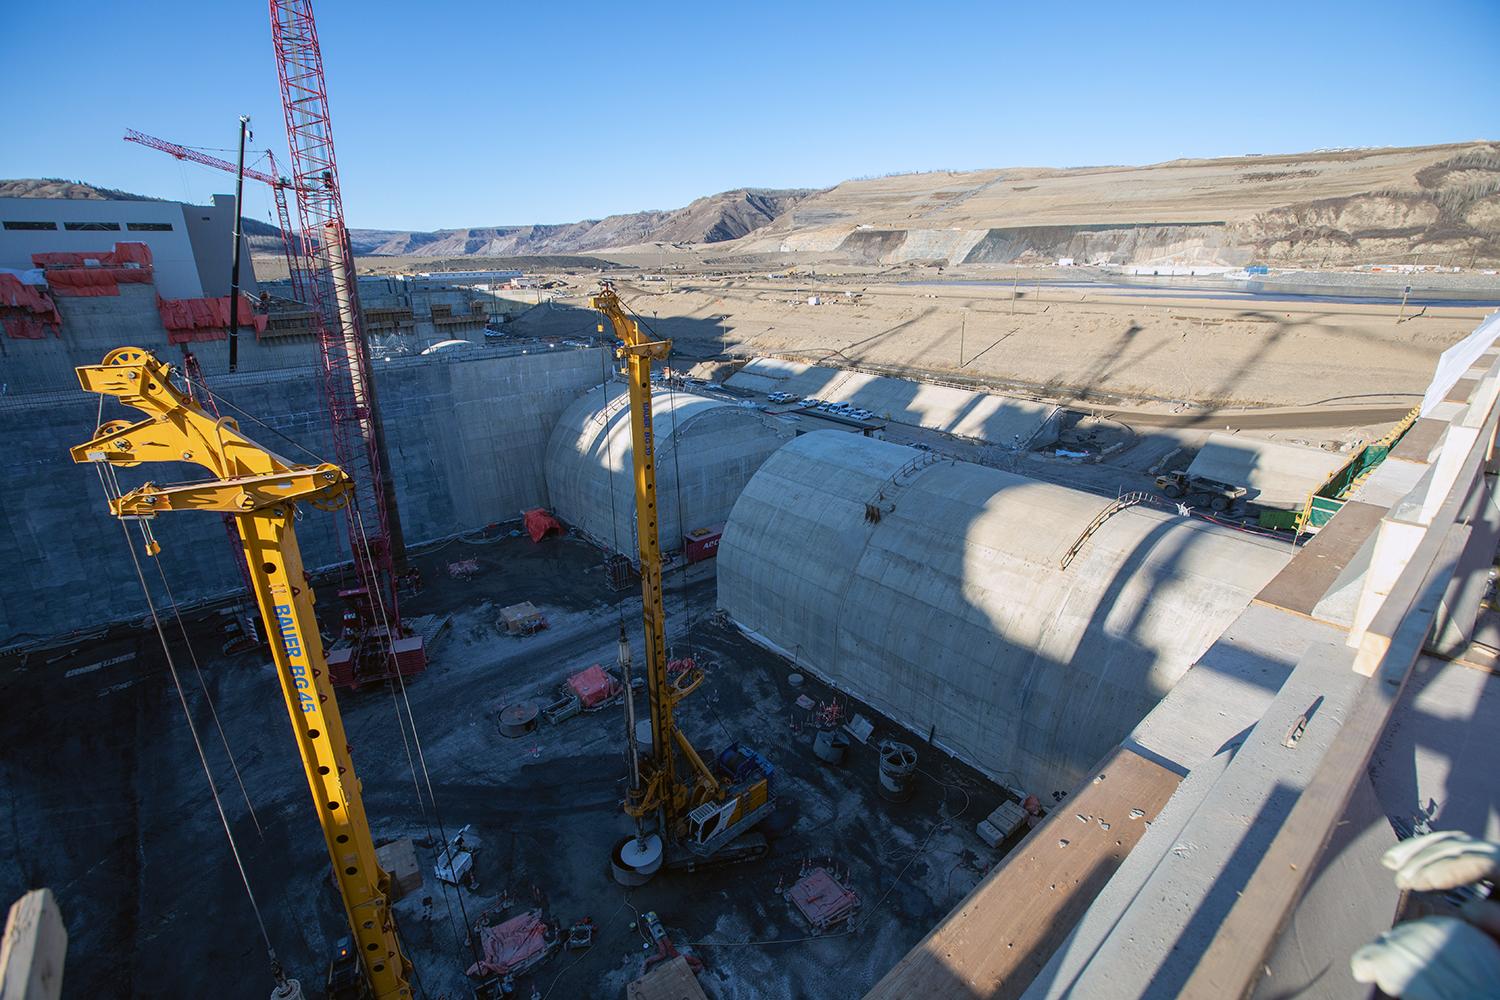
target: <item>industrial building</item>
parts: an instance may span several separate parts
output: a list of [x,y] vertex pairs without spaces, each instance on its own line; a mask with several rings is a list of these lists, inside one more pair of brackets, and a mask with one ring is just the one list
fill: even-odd
[[[1491,314],[1380,404],[1261,408],[1118,396],[970,377],[964,364],[871,362],[855,349],[797,351],[805,322],[842,330],[872,272],[858,272],[838,299],[752,288],[794,331],[762,351],[716,307],[734,283],[765,273],[759,259],[672,278],[691,305],[664,323],[636,311],[656,278],[620,263],[541,262],[549,295],[509,268],[362,276],[346,224],[317,34],[308,0],[272,0],[272,32],[292,160],[272,185],[297,208],[286,280],[228,284],[236,204],[0,198],[0,440],[18,501],[0,506],[1,898],[13,900],[0,981],[20,997],[429,998],[861,998],[1368,997],[1354,954],[1407,920],[1456,917],[1488,894],[1495,868],[1457,886],[1397,887],[1381,854],[1428,831],[1500,842],[1492,752],[1500,732],[1500,631],[1492,579],[1500,537],[1493,454],[1500,420],[1500,315]],[[1235,503],[1196,504],[1158,479],[1176,472],[1235,487]]]

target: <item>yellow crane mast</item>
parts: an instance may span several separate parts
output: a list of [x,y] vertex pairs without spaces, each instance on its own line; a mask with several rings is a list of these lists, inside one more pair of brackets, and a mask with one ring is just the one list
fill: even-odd
[[[655,467],[655,445],[651,393],[651,363],[669,356],[672,341],[649,339],[625,310],[611,282],[603,281],[590,303],[610,325],[617,341],[616,354],[625,361],[630,414],[639,565],[642,584],[647,696],[651,719],[652,753],[645,761],[638,758],[633,731],[628,734],[632,764],[631,785],[625,804],[626,812],[637,821],[636,843],[625,851],[625,863],[647,876],[660,865],[662,843],[650,846],[643,822],[654,814],[667,841],[683,846],[700,856],[710,856],[756,824],[771,808],[768,782],[773,769],[757,754],[742,745],[731,748],[735,767],[721,778],[705,762],[673,719],[676,705],[703,682],[702,670],[693,666],[674,681],[668,676]],[[693,773],[690,781],[677,774],[676,753],[680,752]],[[621,658],[628,671],[628,646],[621,634]],[[633,718],[631,694],[626,690],[627,713]],[[752,853],[763,853],[764,842]]]
[[336,464],[294,465],[240,433],[232,418],[215,418],[169,381],[170,368],[140,348],[120,348],[107,355],[101,364],[76,368],[84,390],[113,397],[147,415],[141,422],[111,421],[100,427],[92,440],[71,450],[74,461],[128,468],[146,462],[190,462],[208,469],[214,480],[171,486],[146,484],[110,500],[111,512],[120,519],[148,519],[167,511],[206,510],[232,514],[245,548],[246,559],[293,731],[358,954],[375,1000],[411,998],[411,965],[402,950],[390,907],[390,876],[379,867],[313,608],[314,594],[304,572],[294,526],[298,502],[333,511],[346,503],[352,482]]

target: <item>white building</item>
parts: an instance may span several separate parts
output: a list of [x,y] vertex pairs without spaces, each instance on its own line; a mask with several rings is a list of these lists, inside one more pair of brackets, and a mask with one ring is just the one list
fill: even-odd
[[[45,252],[109,252],[116,242],[143,242],[151,248],[158,294],[169,299],[211,297],[229,295],[232,257],[233,197],[214,194],[211,207],[169,201],[0,198],[0,268],[23,270],[32,268],[31,254]],[[248,242],[242,238],[241,288],[253,296],[257,290]]]

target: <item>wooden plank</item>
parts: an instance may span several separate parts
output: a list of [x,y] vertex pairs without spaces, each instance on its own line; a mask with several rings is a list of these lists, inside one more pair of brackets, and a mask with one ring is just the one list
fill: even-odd
[[1457,380],[1444,397],[1444,402],[1452,402],[1463,403],[1468,402],[1470,396],[1479,382],[1479,379],[1470,377]]
[[1429,462],[1432,454],[1449,424],[1445,421],[1429,418],[1419,418],[1387,456],[1387,460],[1396,460],[1425,464]]
[[1323,527],[1261,591],[1254,600],[1258,603],[1288,610],[1311,618],[1315,607],[1368,538],[1374,533],[1386,511],[1380,506],[1358,501],[1350,501]]
[[55,899],[50,889],[42,888],[28,892],[10,908],[0,949],[0,996],[5,1000],[57,1000],[61,993],[68,937]]
[[1029,986],[1177,788],[1181,776],[1129,750],[1117,747],[1093,770],[1083,784],[1057,806],[1002,866],[985,879],[867,994],[866,1000],[904,1000],[914,997],[960,997],[1017,998]]
[[685,958],[678,956],[662,962],[650,972],[627,985],[627,1000],[708,1000]]

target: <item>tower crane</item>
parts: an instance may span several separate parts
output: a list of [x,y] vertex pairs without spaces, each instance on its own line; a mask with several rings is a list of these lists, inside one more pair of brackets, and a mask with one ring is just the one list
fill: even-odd
[[307,279],[322,364],[324,392],[330,415],[336,460],[351,478],[352,488],[345,510],[345,521],[357,582],[339,593],[349,606],[343,643],[332,651],[329,662],[337,683],[354,687],[422,669],[427,661],[419,637],[406,638],[397,599],[406,557],[359,300],[353,253],[345,223],[321,53],[310,0],[270,0],[269,8],[299,219],[309,263]]
[[[248,168],[244,170],[244,176],[265,183],[272,189],[293,296],[299,302],[307,302],[307,269],[304,258],[306,251],[300,244],[299,234],[292,228],[286,194],[293,186],[291,179],[280,174],[273,154],[267,149],[270,173]],[[167,153],[181,160],[225,171],[233,174],[239,172],[236,165],[220,158],[128,128],[123,140]]]
[[[765,838],[751,831],[773,808],[768,786],[775,769],[758,753],[741,743],[729,747],[709,766],[675,722],[674,708],[703,682],[704,672],[695,665],[673,681],[668,675],[654,455],[655,445],[651,393],[651,362],[667,358],[672,341],[647,338],[622,306],[612,282],[603,280],[590,305],[601,313],[600,334],[608,320],[616,339],[616,354],[624,360],[629,402],[646,665],[646,693],[650,716],[652,749],[644,759],[637,747],[628,640],[622,624],[618,656],[624,677],[630,781],[624,808],[635,823],[636,833],[615,846],[614,877],[625,884],[640,884],[664,864],[693,868],[702,863],[746,859],[766,852]],[[679,773],[678,755],[686,762],[688,774]]]
[[[113,397],[146,415],[139,423],[116,419],[100,426],[92,439],[70,451],[75,462],[127,467],[147,462],[190,462],[206,468],[214,479],[173,486],[146,484],[110,500],[111,513],[121,519],[149,521],[161,513],[188,510],[216,511],[234,515],[293,733],[332,865],[333,876],[375,1000],[411,998],[411,964],[404,955],[390,908],[390,877],[379,865],[314,612],[314,594],[304,572],[294,526],[300,502],[328,511],[344,506],[354,489],[348,475],[335,464],[295,465],[242,434],[232,418],[214,418],[170,381],[170,368],[142,349],[130,347],[114,350],[99,364],[76,369],[83,390]],[[153,541],[147,551],[154,556],[160,547]]]

